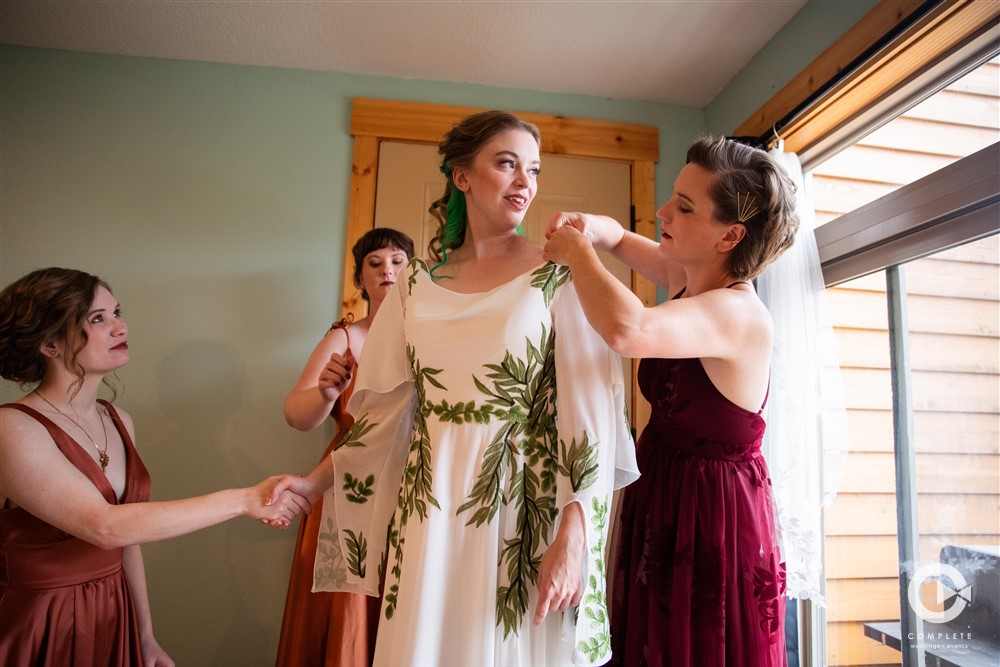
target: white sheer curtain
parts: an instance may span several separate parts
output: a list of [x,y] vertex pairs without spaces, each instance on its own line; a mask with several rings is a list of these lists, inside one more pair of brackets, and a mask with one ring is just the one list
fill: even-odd
[[757,287],[774,320],[774,344],[764,452],[770,471],[782,534],[787,571],[787,595],[824,604],[822,566],[823,540],[822,507],[833,502],[847,448],[848,433],[834,336],[823,298],[824,285],[814,233],[815,221],[810,178],[804,178],[798,156],[784,152],[780,142],[769,154],[784,168],[797,186],[797,210],[801,224],[794,244],[758,278]]

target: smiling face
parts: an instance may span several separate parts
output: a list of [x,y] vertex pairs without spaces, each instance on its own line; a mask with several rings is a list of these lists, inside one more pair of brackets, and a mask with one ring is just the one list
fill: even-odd
[[520,224],[537,191],[537,177],[540,171],[539,144],[529,132],[520,129],[507,131],[497,135],[483,146],[476,155],[470,168],[455,167],[453,174],[454,184],[464,192],[470,224],[491,226],[497,231],[511,231]]
[[391,245],[368,253],[363,260],[360,279],[362,287],[370,300],[380,302],[394,285],[399,273],[408,261],[407,253]]

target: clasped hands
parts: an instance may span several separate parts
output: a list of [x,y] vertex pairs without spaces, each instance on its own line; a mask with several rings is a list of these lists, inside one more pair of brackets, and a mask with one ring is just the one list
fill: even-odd
[[581,252],[592,252],[591,248],[605,251],[613,249],[621,240],[624,234],[624,228],[616,221],[609,217],[576,212],[557,212],[551,217],[547,224],[545,234],[547,242],[543,250],[543,258],[561,265],[568,265]]
[[264,524],[276,529],[286,529],[293,519],[302,513],[309,514],[313,505],[322,495],[322,491],[313,479],[296,474],[285,474],[271,477],[254,487],[256,497],[260,504],[258,508],[260,515],[251,513]]
[[290,489],[275,489],[287,478],[296,478],[297,476],[287,475],[271,476],[250,489],[251,493],[250,506],[246,514],[261,521],[261,523],[280,530],[286,529],[295,518],[303,513],[310,514],[314,500],[302,494]]

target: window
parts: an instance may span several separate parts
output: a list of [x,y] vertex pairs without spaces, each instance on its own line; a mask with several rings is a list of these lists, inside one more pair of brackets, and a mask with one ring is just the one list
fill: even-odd
[[[957,217],[945,217],[869,244],[853,242],[853,249],[840,255],[830,250],[853,234],[858,240],[898,223],[899,211],[931,208],[912,201],[937,183],[956,183],[948,192],[967,192],[969,159],[995,163],[1000,130],[1000,61],[996,57],[812,169],[821,247],[826,245],[825,276],[840,284],[827,290],[847,396],[851,447],[837,500],[826,514],[827,662],[831,665],[902,664],[923,664],[927,656],[948,658],[949,652],[996,651],[1000,563],[1000,306],[1000,268],[995,201],[1000,196],[995,167],[984,184],[993,196],[956,208],[962,215],[985,212],[971,234]],[[973,592],[937,600],[942,584],[958,587],[955,577],[936,579],[943,565],[955,568]],[[910,604],[900,638],[901,587],[914,580],[917,600]],[[948,624],[931,623],[927,618],[939,619],[964,606]]]

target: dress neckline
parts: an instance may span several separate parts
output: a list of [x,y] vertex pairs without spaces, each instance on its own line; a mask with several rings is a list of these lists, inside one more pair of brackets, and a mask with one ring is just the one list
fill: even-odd
[[476,292],[460,292],[449,289],[435,281],[428,270],[421,268],[417,269],[426,275],[430,284],[443,291],[456,296],[462,297],[466,296],[473,297],[480,297],[489,295],[517,282],[526,276],[530,276],[542,268],[553,263],[549,261],[544,261],[536,265],[521,273],[516,275],[506,282],[496,286],[488,290]]
[[[117,505],[122,504],[128,492],[131,475],[130,464],[132,459],[130,443],[131,439],[112,403],[104,399],[97,399],[99,403],[105,407],[123,443],[125,462],[125,473],[121,496],[116,492],[109,478],[100,469],[100,464],[89,455],[89,450],[68,432],[44,414],[32,406],[16,402],[0,405],[0,407],[12,407],[28,414],[47,428],[50,426],[58,430],[69,440],[79,447],[86,455],[82,457],[85,461],[89,461],[95,473],[94,477],[87,476],[103,495],[105,489],[101,488],[106,485]],[[78,469],[86,474],[73,460],[67,457],[68,461]]]

